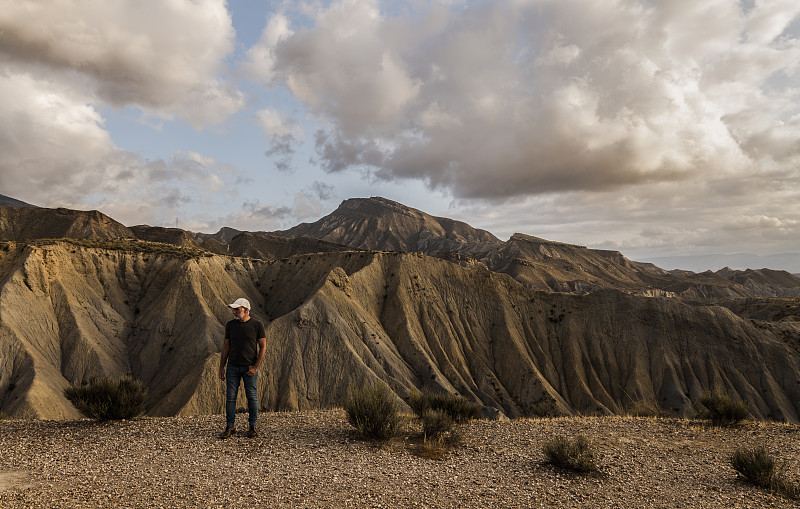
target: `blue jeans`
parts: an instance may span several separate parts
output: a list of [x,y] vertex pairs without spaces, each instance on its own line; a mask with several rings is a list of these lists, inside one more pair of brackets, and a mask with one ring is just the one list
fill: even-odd
[[251,366],[238,366],[228,363],[226,370],[226,427],[234,427],[236,415],[236,404],[240,382],[243,379],[249,414],[249,426],[255,426],[258,415],[258,407],[257,388],[258,372],[251,376],[246,375]]

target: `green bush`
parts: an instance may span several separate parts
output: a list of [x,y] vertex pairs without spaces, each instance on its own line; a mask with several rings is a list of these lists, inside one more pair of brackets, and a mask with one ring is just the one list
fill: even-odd
[[784,475],[786,468],[786,462],[778,463],[767,451],[764,447],[757,447],[752,449],[744,448],[738,448],[730,458],[731,465],[743,479],[757,486],[781,493],[792,498],[800,498],[800,487],[788,480]]
[[567,437],[559,436],[544,443],[542,449],[546,459],[546,463],[562,468],[583,472],[593,472],[598,470],[594,450],[586,437],[582,435],[577,435],[573,441]]
[[705,391],[694,403],[697,412],[696,417],[711,420],[713,424],[722,425],[731,425],[736,424],[749,417],[748,402],[741,400],[735,400],[728,395],[723,393],[712,391]]
[[426,391],[422,392],[416,391],[412,391],[408,397],[408,403],[416,415],[421,418],[430,410],[439,410],[445,413],[456,423],[462,423],[472,419],[476,419],[481,417],[482,407],[481,405],[471,402],[461,395]]
[[362,437],[381,440],[386,440],[394,436],[399,432],[402,423],[399,412],[399,408],[392,393],[384,383],[379,382],[361,387],[350,386],[343,404],[349,422],[358,432]]
[[436,438],[440,437],[451,430],[455,423],[451,416],[448,413],[441,409],[428,409],[420,417],[423,424],[423,430],[426,437]]
[[147,393],[141,381],[128,375],[117,378],[110,377],[94,378],[78,385],[74,384],[64,390],[65,395],[81,413],[91,418],[102,420],[111,420],[132,419],[142,414]]

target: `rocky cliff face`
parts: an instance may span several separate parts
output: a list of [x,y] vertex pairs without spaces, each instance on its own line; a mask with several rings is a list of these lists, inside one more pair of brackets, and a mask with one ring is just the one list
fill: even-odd
[[637,297],[613,290],[577,295],[537,292],[507,276],[476,265],[469,267],[417,253],[338,252],[297,255],[273,262],[218,256],[191,258],[146,251],[115,251],[57,242],[41,244],[7,243],[0,247],[0,410],[14,417],[64,418],[78,415],[62,394],[63,387],[95,375],[133,373],[149,387],[148,412],[153,415],[221,413],[224,387],[216,375],[224,324],[231,316],[225,304],[242,295],[252,300],[254,316],[267,320],[267,354],[259,379],[261,405],[268,409],[309,409],[338,405],[349,384],[383,380],[402,398],[410,388],[435,388],[459,393],[512,417],[548,413],[619,413],[639,402],[651,403],[677,415],[690,414],[690,400],[706,389],[721,389],[747,399],[755,416],[797,421],[800,416],[800,333],[793,323],[744,320],[724,307],[688,305],[674,299]]
[[0,207],[0,241],[21,241],[37,239],[75,238],[88,239],[130,238],[134,236],[130,229],[120,223],[97,211],[79,211],[60,208],[56,209],[50,209],[35,207]]
[[184,230],[177,228],[172,228],[158,227],[146,225],[138,225],[129,228],[136,238],[144,241],[164,243],[189,248],[200,248],[200,245],[192,234]]
[[223,227],[216,234],[196,233],[193,234],[198,242],[203,243],[210,239],[220,243],[228,243],[236,236],[243,232],[242,231],[227,227]]

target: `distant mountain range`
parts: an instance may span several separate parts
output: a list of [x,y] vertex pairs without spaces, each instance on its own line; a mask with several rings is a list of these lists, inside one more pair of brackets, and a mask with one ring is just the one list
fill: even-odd
[[632,261],[619,252],[590,249],[584,246],[555,242],[519,233],[504,242],[488,232],[449,218],[437,217],[381,197],[346,200],[333,212],[313,223],[304,223],[285,231],[267,232],[244,232],[225,227],[215,234],[192,233],[181,229],[140,225],[128,227],[97,211],[82,211],[33,207],[0,207],[0,240],[24,240],[66,238],[89,239],[121,239],[130,238],[194,249],[206,249],[212,253],[269,260],[285,258],[299,254],[353,250],[399,252],[417,252],[469,267],[479,267],[508,275],[532,289],[548,291],[586,293],[608,288],[636,295],[678,297],[700,301],[754,297],[779,297],[800,296],[800,279],[786,272],[763,269],[741,271],[724,269],[713,272],[667,271],[653,264]]
[[642,260],[666,269],[674,269],[689,270],[695,272],[703,272],[707,270],[716,271],[725,267],[738,270],[748,269],[767,268],[775,270],[783,270],[800,275],[800,253],[787,253],[768,255],[757,255],[745,253],[737,253],[735,254],[718,254],[673,256],[653,257]]
[[[383,198],[345,200],[336,212],[313,223],[303,223],[287,230],[275,232],[248,232],[257,235],[266,235],[275,241],[276,237],[308,237],[328,239],[343,245],[371,249],[375,246],[385,250],[435,252],[453,252],[464,251],[458,246],[479,244],[499,246],[503,243],[488,231],[475,229],[465,223],[447,218],[437,218]],[[800,276],[800,253],[784,253],[768,255],[758,255],[747,253],[721,254],[662,256],[643,258],[638,261],[668,270],[683,270],[699,273],[727,268],[736,270],[759,269],[784,270]],[[244,232],[224,226],[216,234],[202,233],[190,233],[199,243],[209,241],[207,247],[216,252],[231,252],[227,246],[235,236]],[[137,226],[145,237],[144,229],[153,229],[152,240],[175,243],[164,238],[165,233],[184,238],[181,243],[186,243],[185,235],[172,228],[145,226]],[[394,225],[390,224],[388,211],[399,212],[400,215],[419,219],[414,232],[399,232],[408,223],[401,221]],[[37,207],[25,202],[0,194],[0,206],[11,207]],[[359,217],[370,218],[361,225],[362,232],[353,231],[343,226],[351,225],[346,218]],[[341,222],[339,230],[333,219]],[[220,242],[220,246],[214,246],[215,241]],[[435,224],[434,228],[426,227]],[[536,237],[523,236],[529,239]]]

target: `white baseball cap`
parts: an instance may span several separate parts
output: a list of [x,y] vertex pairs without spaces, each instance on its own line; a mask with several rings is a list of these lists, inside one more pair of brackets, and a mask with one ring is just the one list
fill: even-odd
[[244,298],[239,298],[233,303],[228,305],[232,308],[235,309],[242,307],[243,307],[249,310],[251,309],[251,306],[248,300]]

